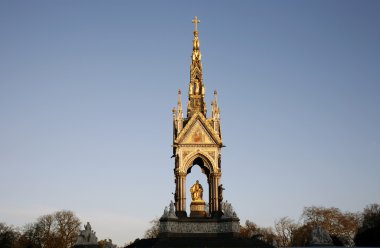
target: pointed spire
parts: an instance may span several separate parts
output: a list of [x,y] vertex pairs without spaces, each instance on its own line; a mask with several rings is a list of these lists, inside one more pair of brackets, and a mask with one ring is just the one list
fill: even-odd
[[214,120],[218,120],[219,122],[220,116],[220,109],[218,105],[218,97],[216,89],[214,92],[214,101],[213,99],[211,106],[212,104],[212,117]]
[[182,93],[180,89],[178,91],[178,104],[177,108],[178,106],[177,113],[177,118],[183,118],[183,114],[182,101]]
[[203,82],[203,76],[201,59],[202,55],[201,55],[199,39],[198,24],[201,21],[196,17],[192,21],[195,25],[194,35],[192,56],[192,60],[190,70],[189,96],[188,108],[187,113],[187,117],[191,117],[194,113],[199,112],[203,113],[206,117],[206,105],[204,100],[205,92],[205,88]]
[[214,92],[214,99],[211,104],[212,106],[212,121],[214,130],[219,134],[219,135],[221,139],[220,126],[220,109],[218,105],[218,97],[216,89]]
[[176,128],[177,132],[177,134],[179,134],[183,128],[183,116],[182,99],[182,95],[181,90],[178,90],[178,104],[176,112],[175,123]]

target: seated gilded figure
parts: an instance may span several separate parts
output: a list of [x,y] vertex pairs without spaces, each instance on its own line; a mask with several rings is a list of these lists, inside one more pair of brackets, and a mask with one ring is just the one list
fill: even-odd
[[190,189],[191,194],[193,202],[194,201],[203,201],[202,196],[203,198],[203,188],[201,184],[200,185],[198,179],[196,182]]

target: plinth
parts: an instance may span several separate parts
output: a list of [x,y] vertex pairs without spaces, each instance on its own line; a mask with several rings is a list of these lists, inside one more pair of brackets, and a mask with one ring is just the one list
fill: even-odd
[[239,237],[240,228],[239,219],[232,217],[225,218],[199,217],[172,218],[168,217],[160,218],[160,237],[218,237],[222,236],[227,237]]
[[190,217],[206,217],[207,215],[205,209],[205,201],[201,200],[195,200],[197,201],[192,201],[190,208],[191,212],[190,213]]

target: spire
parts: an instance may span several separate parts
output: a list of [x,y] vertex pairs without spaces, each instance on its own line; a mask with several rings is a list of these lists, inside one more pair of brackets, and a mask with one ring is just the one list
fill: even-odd
[[177,114],[178,118],[183,118],[183,114],[182,101],[182,93],[180,89],[178,91],[178,107]]
[[201,58],[202,57],[200,49],[198,26],[198,24],[201,21],[195,15],[195,19],[191,21],[195,24],[194,31],[194,35],[192,56],[192,60],[190,68],[190,72],[189,95],[189,99],[187,113],[187,117],[191,117],[195,112],[201,112],[206,118],[206,105],[204,99],[205,94],[205,90],[203,82],[203,78]]
[[182,95],[181,90],[178,90],[178,105],[176,110],[174,107],[173,112],[173,117],[175,129],[175,135],[178,135],[181,131],[183,128],[183,116],[182,99]]
[[218,97],[216,89],[214,92],[214,101],[213,99],[211,106],[212,104],[212,119],[216,121],[219,121],[220,119],[220,109],[218,105]]
[[214,130],[218,133],[221,138],[220,127],[220,109],[218,103],[218,97],[216,89],[214,92],[214,99],[211,104],[212,106],[212,121]]

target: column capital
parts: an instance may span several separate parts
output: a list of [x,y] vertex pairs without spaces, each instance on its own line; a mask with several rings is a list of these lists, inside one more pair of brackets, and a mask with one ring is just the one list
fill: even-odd
[[187,173],[184,172],[177,169],[175,171],[175,175],[181,177],[186,177]]
[[212,172],[210,175],[215,178],[220,178],[222,173],[220,172]]

